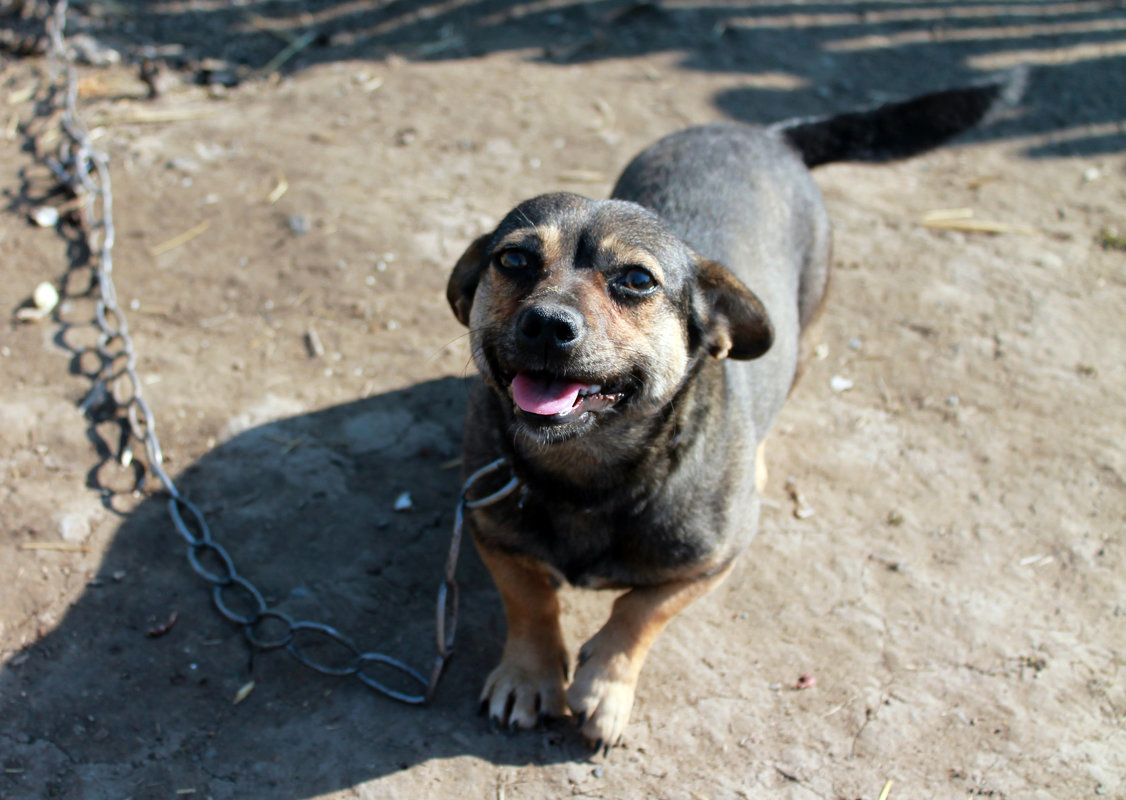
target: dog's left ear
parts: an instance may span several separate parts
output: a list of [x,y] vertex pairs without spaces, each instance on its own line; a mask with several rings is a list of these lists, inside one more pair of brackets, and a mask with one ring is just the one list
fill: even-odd
[[774,331],[765,309],[758,297],[724,266],[714,261],[697,257],[696,266],[697,285],[702,292],[705,306],[703,310],[706,332],[706,346],[713,357],[748,360],[760,357],[768,351],[773,341]]
[[474,297],[482,272],[487,266],[486,257],[493,233],[478,237],[467,249],[457,262],[448,281],[446,295],[454,314],[463,325],[469,326],[470,314]]

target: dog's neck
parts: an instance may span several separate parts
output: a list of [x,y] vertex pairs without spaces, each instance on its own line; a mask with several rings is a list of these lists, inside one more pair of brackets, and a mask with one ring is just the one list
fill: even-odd
[[568,483],[578,487],[589,489],[619,482],[625,472],[632,471],[638,464],[667,449],[667,443],[670,438],[670,409],[663,409],[651,417],[613,423],[586,434],[551,444],[536,442],[520,434],[513,436],[514,456],[544,478]]

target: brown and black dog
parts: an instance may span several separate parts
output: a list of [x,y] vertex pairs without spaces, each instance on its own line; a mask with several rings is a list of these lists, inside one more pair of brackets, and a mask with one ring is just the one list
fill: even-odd
[[[973,87],[947,91],[861,113],[761,127],[718,123],[674,133],[639,154],[621,175],[610,199],[599,201],[561,192],[523,202],[463,254],[450,277],[447,296],[457,318],[470,328],[473,357],[480,372],[470,398],[464,441],[464,464],[467,474],[502,456],[523,485],[522,491],[467,515],[474,540],[500,591],[509,626],[501,662],[487,678],[480,700],[494,723],[513,728],[532,727],[544,718],[575,714],[587,743],[599,748],[618,743],[629,717],[644,657],[671,617],[721,582],[757,530],[756,453],[795,380],[802,334],[820,312],[828,277],[831,226],[809,168],[828,161],[897,159],[928,149],[977,123],[1019,93],[1019,74]],[[624,589],[604,626],[580,650],[573,678],[561,633],[556,588],[563,581],[586,587]]]

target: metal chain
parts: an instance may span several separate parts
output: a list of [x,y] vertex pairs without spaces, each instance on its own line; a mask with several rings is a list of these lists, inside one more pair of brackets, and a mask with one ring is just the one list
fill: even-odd
[[[429,678],[397,659],[379,652],[364,652],[347,636],[323,622],[298,621],[278,609],[270,607],[256,586],[239,573],[229,552],[214,539],[203,512],[182,494],[163,467],[163,455],[152,410],[142,394],[133,341],[112,280],[114,239],[113,202],[107,156],[96,148],[77,110],[78,82],[73,57],[64,40],[68,0],[57,0],[47,21],[48,53],[56,95],[62,92],[62,124],[65,135],[57,157],[46,156],[47,166],[78,200],[92,270],[96,278],[95,320],[100,332],[93,350],[101,366],[92,376],[94,386],[82,407],[104,419],[108,401],[118,416],[123,415],[123,435],[118,458],[126,468],[134,462],[130,439],[144,443],[146,468],[156,475],[169,496],[168,509],[174,526],[187,545],[187,560],[194,571],[211,585],[212,604],[225,619],[241,627],[247,644],[258,652],[285,648],[297,661],[324,675],[352,676],[379,693],[407,704],[426,704],[432,699],[454,648],[459,599],[456,571],[466,510],[495,503],[509,496],[521,484],[514,475],[500,490],[479,499],[469,499],[476,482],[509,466],[503,458],[486,465],[468,478],[461,491],[436,609],[436,657]],[[389,668],[422,689],[413,693],[393,689],[370,673],[377,666]],[[319,644],[337,652],[336,660],[314,658],[309,652]]]

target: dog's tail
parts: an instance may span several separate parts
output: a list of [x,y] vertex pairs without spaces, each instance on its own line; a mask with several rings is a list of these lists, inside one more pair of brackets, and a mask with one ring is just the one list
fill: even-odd
[[1027,68],[1017,68],[986,79],[976,84],[920,96],[903,102],[887,104],[872,110],[814,119],[791,120],[774,126],[798,151],[804,162],[810,168],[826,163],[842,161],[880,162],[910,157],[933,148],[1017,103],[1023,93],[1027,79]]

